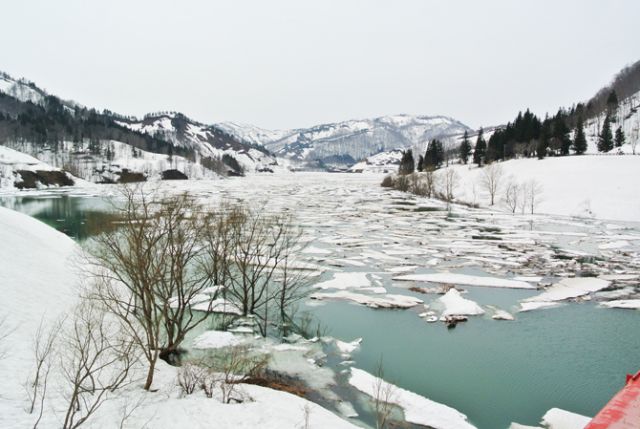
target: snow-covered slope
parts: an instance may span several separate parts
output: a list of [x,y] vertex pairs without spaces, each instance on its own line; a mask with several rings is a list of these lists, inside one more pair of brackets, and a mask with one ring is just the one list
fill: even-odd
[[[38,400],[33,414],[28,413],[27,393],[30,387],[28,380],[34,373],[34,337],[41,322],[46,333],[58,318],[69,313],[78,299],[77,287],[81,279],[73,260],[80,251],[79,246],[68,237],[52,228],[28,216],[0,207],[0,263],[2,294],[2,305],[0,309],[0,351],[1,358],[0,373],[0,428],[18,428],[33,427],[38,418],[40,405]],[[153,392],[144,392],[138,382],[111,396],[82,427],[104,429],[116,426],[130,428],[150,427],[163,429],[209,427],[214,421],[217,428],[263,428],[267,429],[307,427],[317,429],[329,428],[352,429],[357,427],[315,404],[291,394],[258,386],[244,385],[239,387],[250,400],[237,404],[223,404],[218,400],[195,394],[182,397],[176,383],[178,369],[159,361]],[[44,412],[38,428],[60,428],[67,405],[63,396],[63,378],[54,370],[49,374]],[[54,366],[63,355],[57,354],[53,358]],[[129,418],[122,420],[127,412],[133,413]]]
[[[640,198],[638,194],[638,183],[640,183],[640,156],[584,156],[548,157],[542,160],[532,159],[517,159],[498,163],[503,172],[496,198],[496,207],[506,208],[503,200],[507,183],[512,181],[522,185],[535,181],[541,188],[534,213],[544,213],[573,216],[585,216],[624,221],[640,221]],[[456,165],[451,167],[455,170],[459,178],[459,183],[454,192],[455,198],[484,206],[489,206],[489,195],[482,184],[484,168],[479,168],[474,165]],[[437,174],[443,174],[441,169]]]
[[246,141],[263,145],[276,155],[307,163],[318,163],[332,165],[351,165],[372,155],[393,149],[416,148],[420,151],[424,150],[429,140],[434,138],[453,139],[470,128],[460,122],[446,116],[428,116],[394,115],[371,119],[355,120],[320,125],[309,128],[284,131],[271,131],[235,123],[221,123],[216,125]]

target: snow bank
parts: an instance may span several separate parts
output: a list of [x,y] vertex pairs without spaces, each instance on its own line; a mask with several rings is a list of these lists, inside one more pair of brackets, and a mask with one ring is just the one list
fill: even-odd
[[467,417],[463,414],[452,408],[442,404],[435,402],[409,391],[386,382],[360,369],[352,368],[349,383],[357,389],[374,398],[379,385],[382,391],[391,391],[391,395],[390,402],[402,408],[407,422],[434,428],[435,429],[472,429],[475,427],[467,422]]
[[400,281],[430,282],[435,283],[444,283],[474,286],[505,288],[535,289],[535,287],[528,283],[523,281],[504,279],[491,277],[479,276],[451,273],[434,273],[432,274],[424,274],[406,275],[394,277],[393,280]]
[[2,290],[2,305],[0,309],[0,321],[4,318],[11,331],[9,335],[0,345],[7,353],[0,366],[0,427],[31,427],[34,423],[24,411],[25,395],[24,384],[31,370],[33,352],[32,341],[42,319],[44,328],[49,326],[71,306],[74,300],[73,289],[78,280],[70,261],[78,250],[78,246],[67,236],[44,224],[26,215],[0,207],[0,282]]
[[463,298],[458,290],[454,289],[450,289],[446,294],[436,300],[436,303],[444,306],[444,311],[442,312],[442,316],[455,315],[480,315],[486,312],[474,301]]

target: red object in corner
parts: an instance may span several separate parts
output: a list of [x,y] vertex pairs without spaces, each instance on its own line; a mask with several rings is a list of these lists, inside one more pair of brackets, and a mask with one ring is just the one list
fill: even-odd
[[605,406],[584,429],[640,429],[640,371],[634,375],[627,375],[625,385]]

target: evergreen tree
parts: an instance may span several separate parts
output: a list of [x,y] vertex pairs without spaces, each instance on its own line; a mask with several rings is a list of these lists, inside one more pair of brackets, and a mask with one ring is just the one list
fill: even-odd
[[473,162],[479,166],[481,166],[485,156],[487,147],[486,143],[483,136],[483,128],[481,127],[479,131],[477,139],[473,156]]
[[579,116],[576,128],[575,136],[573,144],[573,149],[578,156],[585,153],[587,149],[587,143],[584,131],[583,122],[581,117]]
[[424,162],[423,167],[425,170],[438,168],[444,160],[444,150],[442,142],[436,139],[433,139],[428,143],[424,158]]
[[424,167],[424,157],[421,155],[420,154],[417,166],[417,170],[420,172],[422,172]]
[[607,99],[607,108],[608,112],[615,112],[617,108],[618,104],[618,99],[617,94],[615,90],[612,90],[609,95]]
[[608,114],[605,118],[604,122],[598,141],[598,151],[603,152],[607,152],[613,149],[613,137],[611,129],[611,123],[610,125],[611,120]]
[[616,130],[615,135],[615,145],[616,147],[620,147],[625,144],[625,135],[620,125]]
[[402,175],[410,174],[414,172],[415,166],[412,150],[408,149],[407,151],[403,151],[402,158],[399,167],[399,174]]
[[465,130],[462,143],[461,143],[459,151],[460,157],[460,159],[462,163],[467,164],[471,151],[471,145],[468,138],[468,132]]

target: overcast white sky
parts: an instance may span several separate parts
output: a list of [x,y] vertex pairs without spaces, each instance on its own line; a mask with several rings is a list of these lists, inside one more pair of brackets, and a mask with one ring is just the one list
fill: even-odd
[[157,110],[177,110],[206,123],[230,120],[271,128],[303,127],[326,122],[399,113],[449,115],[474,127],[503,123],[513,118],[519,109],[530,107],[540,115],[588,98],[625,65],[640,59],[640,0],[557,0],[553,1],[407,0],[228,0],[118,0],[102,1],[70,0],[3,0],[0,30],[0,69],[18,77],[26,77],[53,93],[89,106],[138,115]]

